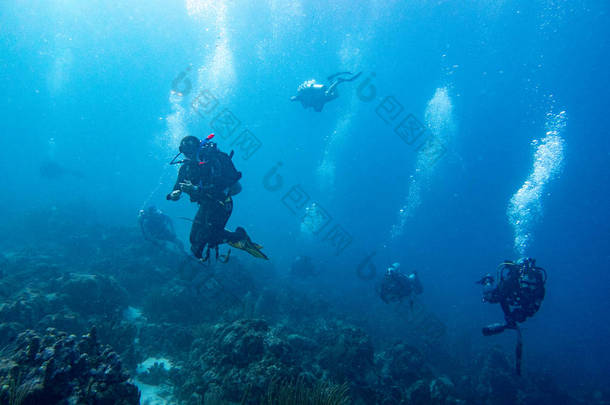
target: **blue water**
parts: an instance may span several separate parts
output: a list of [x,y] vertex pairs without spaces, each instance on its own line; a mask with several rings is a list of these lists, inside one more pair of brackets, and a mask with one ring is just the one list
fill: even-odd
[[[432,1],[236,2],[192,0],[176,2],[132,0],[122,5],[99,1],[55,0],[30,4],[9,0],[0,5],[0,158],[2,223],[28,212],[55,206],[75,206],[109,225],[134,226],[137,210],[153,203],[174,218],[179,235],[187,242],[190,223],[176,218],[194,216],[195,204],[165,202],[177,171],[168,165],[182,136],[215,133],[221,149],[236,149],[235,163],[244,175],[229,227],[244,226],[272,259],[266,265],[285,272],[296,255],[311,255],[326,274],[318,287],[357,317],[375,311],[391,311],[376,298],[373,285],[357,276],[357,267],[371,254],[378,276],[393,261],[418,272],[426,289],[421,301],[444,322],[465,357],[496,343],[512,351],[513,337],[481,338],[480,327],[501,317],[498,307],[482,304],[476,280],[504,259],[532,256],[548,271],[547,295],[539,313],[525,323],[526,363],[574,386],[604,379],[610,371],[608,286],[610,282],[609,157],[609,6],[604,1]],[[318,114],[289,101],[301,82],[314,78],[320,81],[337,71],[363,72],[359,80],[339,86],[340,97]],[[441,140],[445,153],[431,157],[417,150],[422,141],[407,143],[393,130],[409,113],[426,128],[426,135]],[[210,122],[226,108],[241,122],[233,134],[220,135]],[[52,179],[40,175],[40,165],[51,160],[82,175],[63,174]],[[191,105],[201,94],[214,95],[216,110],[204,115]],[[379,110],[389,96],[400,115],[386,124]],[[256,151],[241,147],[237,139],[247,128],[258,142]],[[332,229],[352,242],[338,249],[328,240]],[[3,226],[5,238],[35,230]],[[373,334],[392,333],[390,324],[368,325]],[[295,185],[308,202],[291,206]]]

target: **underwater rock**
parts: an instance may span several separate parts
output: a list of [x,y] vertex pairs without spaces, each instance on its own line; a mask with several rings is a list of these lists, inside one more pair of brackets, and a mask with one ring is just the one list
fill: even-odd
[[370,337],[361,329],[341,321],[337,321],[330,324],[329,328],[316,338],[322,348],[317,356],[318,366],[323,371],[323,375],[334,381],[348,382],[353,396],[367,403],[373,403],[377,402],[378,393],[377,388],[379,378],[377,368],[374,362],[374,349]]
[[333,376],[338,381],[343,381],[347,380],[361,383],[366,382],[367,377],[374,368],[374,351],[372,343],[369,336],[360,329],[342,322],[337,322],[332,329],[325,332],[319,339],[322,349],[318,357],[320,366],[325,369],[329,370]]
[[304,369],[294,364],[295,355],[291,347],[276,329],[270,327],[266,321],[258,319],[243,319],[228,323],[218,324],[211,327],[193,342],[189,360],[186,365],[187,380],[179,389],[178,396],[187,401],[194,394],[204,397],[212,391],[217,393],[221,388],[223,400],[240,401],[246,389],[249,389],[249,400],[260,399],[271,382],[275,380],[296,380]]
[[493,405],[501,405],[516,404],[519,384],[517,383],[515,374],[505,354],[497,348],[493,348],[480,356],[479,362],[482,366],[477,377],[477,382],[475,390],[475,397],[483,400],[487,403]]
[[21,324],[28,328],[34,328],[38,322],[47,315],[56,313],[61,310],[61,305],[56,296],[52,294],[45,294],[34,289],[26,288],[10,299],[0,305],[0,322],[16,322]]
[[139,404],[139,393],[137,388],[128,381],[129,376],[123,371],[120,358],[109,346],[101,346],[97,341],[95,329],[80,338],[50,328],[43,336],[29,329],[19,335],[12,349],[0,363],[0,403],[47,404],[87,403],[92,404],[118,404],[122,405]]
[[5,254],[0,253],[0,278],[2,278],[7,274],[9,265],[9,260],[3,255]]
[[472,370],[470,378],[463,378],[459,380],[455,391],[463,398],[475,402],[479,402],[492,405],[502,405],[515,404],[520,405],[547,404],[574,404],[581,403],[567,393],[546,375],[534,374],[524,378],[516,375],[513,364],[508,360],[508,355],[497,348],[493,348],[479,355],[476,367]]
[[[9,395],[23,395],[27,403],[122,403],[117,398],[126,398],[125,404],[138,403],[122,369],[133,369],[149,356],[168,356],[178,366],[168,369],[158,365],[141,374],[142,386],[149,390],[148,398],[159,398],[172,404],[181,401],[194,405],[208,400],[240,402],[245,391],[249,390],[248,403],[259,403],[274,380],[286,385],[300,380],[309,386],[328,382],[349,383],[354,403],[455,405],[460,404],[507,404],[576,403],[549,380],[532,375],[519,379],[515,377],[512,353],[494,349],[476,358],[461,359],[459,364],[451,360],[453,346],[447,345],[443,322],[426,311],[410,311],[403,325],[394,313],[387,315],[390,321],[405,326],[394,332],[390,329],[376,330],[359,318],[362,329],[336,319],[347,317],[324,287],[293,277],[271,276],[248,262],[242,265],[237,255],[227,264],[202,266],[184,255],[163,250],[143,240],[137,228],[116,229],[65,222],[58,228],[49,226],[47,235],[36,235],[36,248],[22,247],[0,258],[0,271],[4,266],[6,274],[0,280],[0,345],[10,345],[0,357],[0,403],[8,403]],[[87,339],[80,339],[45,328],[52,327],[79,335],[90,324],[96,324],[99,342],[109,343],[118,356]],[[607,400],[606,393],[584,403],[600,404]],[[370,311],[372,317],[384,316],[378,311]],[[376,353],[369,332],[379,346]],[[399,336],[399,344],[386,344]],[[22,346],[11,349],[18,341]]]
[[138,338],[140,347],[146,348],[146,352],[150,354],[159,353],[184,353],[186,356],[194,340],[193,329],[186,326],[164,322],[165,323],[153,324],[151,323],[142,325],[139,330]]
[[167,323],[191,325],[205,322],[218,321],[219,314],[241,302],[231,295],[223,291],[223,287],[218,284],[215,279],[210,279],[202,285],[186,285],[174,281],[165,285],[157,286],[149,292],[144,299],[143,312],[148,320],[157,323]]
[[111,277],[102,275],[82,274],[72,273],[62,277],[59,291],[62,296],[65,303],[68,307],[82,315],[92,315],[119,316],[127,306],[127,292]]
[[66,310],[62,310],[62,311],[44,316],[38,323],[36,326],[36,330],[45,330],[51,327],[70,333],[76,333],[82,330],[81,320],[76,313]]
[[4,347],[15,340],[19,333],[23,331],[24,329],[23,325],[13,322],[2,322],[0,325],[0,346]]
[[423,380],[418,380],[410,386],[407,392],[407,396],[409,399],[409,404],[414,405],[428,405],[431,403],[431,399],[429,385]]
[[318,343],[314,340],[308,337],[303,336],[296,334],[289,334],[286,338],[288,345],[294,350],[298,352],[309,351],[314,350],[318,347]]
[[441,405],[446,403],[447,398],[451,394],[454,389],[454,384],[448,377],[442,376],[435,379],[430,382],[429,390],[432,403]]
[[118,321],[115,319],[106,319],[104,320],[97,320],[95,323],[97,331],[98,340],[103,343],[111,346],[120,356],[124,365],[130,369],[134,369],[141,357],[139,351],[140,347],[135,344],[138,333],[138,328],[131,323],[124,321]]
[[239,320],[223,328],[219,329],[215,337],[218,349],[225,357],[225,361],[240,367],[260,360],[264,354],[265,348],[265,338],[269,328],[266,322],[262,320]]
[[384,356],[388,362],[387,368],[393,381],[407,387],[423,377],[430,377],[431,375],[425,364],[425,359],[421,351],[414,347],[403,343],[397,343]]

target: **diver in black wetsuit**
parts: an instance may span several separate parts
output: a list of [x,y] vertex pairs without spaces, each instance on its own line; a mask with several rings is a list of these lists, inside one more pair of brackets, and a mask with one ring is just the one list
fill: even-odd
[[[246,251],[255,257],[267,259],[266,255],[261,251],[262,247],[252,242],[243,227],[239,227],[233,232],[224,229],[232,212],[233,206],[232,196],[240,192],[241,188],[239,181],[241,173],[236,170],[231,160],[232,156],[218,150],[216,144],[210,141],[213,135],[209,137],[202,141],[193,136],[188,136],[182,139],[179,149],[180,153],[172,160],[171,164],[182,164],[179,171],[177,180],[171,193],[166,196],[168,200],[177,201],[181,196],[183,192],[189,195],[191,202],[199,203],[199,208],[193,223],[190,234],[191,250],[196,257],[204,261],[208,259],[211,248],[215,249],[218,259],[218,245],[225,243]],[[185,159],[177,162],[176,160],[180,154],[184,154]],[[204,258],[203,252],[207,245],[207,250]],[[229,259],[227,254],[225,261]]]
[[[339,96],[337,89],[338,84],[344,82],[348,82],[356,80],[361,74],[361,72],[354,75],[349,72],[339,72],[328,77],[327,80],[331,81],[331,85],[319,84],[313,79],[304,82],[298,87],[296,96],[291,97],[291,101],[300,101],[304,108],[312,108],[317,112],[321,112],[326,103],[335,99]],[[340,76],[349,75],[349,78]]]
[[292,275],[303,278],[315,277],[320,274],[312,260],[312,258],[308,256],[297,256],[292,263],[290,269]]
[[177,238],[171,218],[155,207],[151,206],[146,209],[140,210],[138,216],[138,221],[143,237],[147,240],[157,244],[159,243],[168,242],[176,246],[179,250],[183,251],[184,247],[181,241]]
[[394,302],[401,302],[405,299],[409,299],[411,307],[413,307],[413,296],[418,295],[423,293],[423,287],[416,273],[414,272],[408,275],[403,274],[399,269],[400,265],[399,263],[395,263],[387,269],[379,289],[380,298],[387,304]]
[[520,376],[521,370],[522,344],[521,332],[518,325],[534,315],[539,309],[545,295],[546,272],[543,268],[536,266],[535,259],[529,258],[522,258],[516,262],[506,261],[498,266],[498,283],[489,273],[476,283],[483,285],[483,302],[494,303],[499,303],[504,313],[505,323],[490,324],[482,329],[483,335],[488,336],[498,334],[507,329],[517,330],[518,340],[516,352],[517,372]]

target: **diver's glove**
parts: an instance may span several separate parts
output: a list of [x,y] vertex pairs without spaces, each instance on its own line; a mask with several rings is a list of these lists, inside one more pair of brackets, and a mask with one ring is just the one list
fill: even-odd
[[181,183],[180,184],[180,190],[187,193],[188,194],[198,191],[199,188],[191,183],[191,181],[187,180]]
[[180,190],[174,190],[166,196],[166,198],[167,200],[176,201],[180,199],[182,191]]
[[231,246],[235,248],[243,250],[255,257],[264,259],[268,261],[268,257],[261,251],[263,247],[262,246],[251,241],[244,228],[238,227],[235,231],[235,240],[226,242]]

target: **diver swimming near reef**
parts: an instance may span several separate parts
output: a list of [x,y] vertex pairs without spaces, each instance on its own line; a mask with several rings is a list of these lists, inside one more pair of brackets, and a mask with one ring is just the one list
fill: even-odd
[[[231,246],[243,250],[258,258],[269,259],[261,250],[263,247],[251,241],[244,228],[238,226],[234,232],[226,230],[225,226],[233,210],[232,196],[238,194],[241,190],[240,180],[242,175],[236,169],[232,161],[233,151],[229,154],[220,151],[215,143],[210,141],[215,135],[211,134],[203,141],[194,136],[187,136],[182,139],[179,148],[179,152],[169,164],[181,164],[177,180],[171,193],[166,196],[167,200],[176,201],[180,199],[183,192],[189,195],[191,202],[195,202],[200,205],[192,225],[190,236],[191,250],[195,257],[204,261],[208,260],[211,248],[215,249],[217,258],[219,258],[218,248],[220,244],[227,243]],[[229,257],[230,251],[221,259],[226,262]],[[175,160],[183,153],[184,159],[179,161]],[[206,254],[203,258],[203,251],[207,246]]]
[[81,171],[75,169],[69,168],[57,162],[51,160],[47,160],[39,166],[39,173],[41,177],[50,180],[54,180],[63,179],[69,177],[76,179],[81,179],[85,177]]
[[423,287],[415,272],[407,275],[399,271],[400,263],[393,263],[387,270],[379,288],[379,294],[381,299],[387,304],[394,302],[401,302],[405,299],[409,299],[411,309],[413,306],[413,299],[414,295],[418,295],[423,293]]
[[524,322],[527,318],[531,317],[538,311],[545,296],[545,285],[547,277],[546,272],[543,268],[537,266],[534,258],[521,258],[517,262],[505,261],[498,266],[497,284],[494,278],[489,273],[476,282],[483,286],[483,302],[494,303],[499,303],[504,313],[505,323],[490,324],[482,329],[483,335],[488,336],[498,334],[507,329],[513,329],[517,331],[516,364],[517,375],[521,375],[522,344],[522,335],[518,324]]
[[[353,74],[350,72],[339,72],[328,77],[327,80],[332,83],[330,85],[320,84],[313,79],[304,82],[297,88],[297,95],[291,97],[291,101],[300,101],[304,108],[312,108],[317,112],[321,112],[325,104],[337,98],[339,95],[337,91],[337,86],[343,82],[350,82],[356,80],[362,73]],[[350,77],[341,77],[346,75]]]
[[183,243],[177,238],[175,230],[171,218],[160,210],[153,206],[151,206],[146,209],[140,210],[138,214],[138,222],[143,235],[145,239],[156,244],[168,242],[174,245],[178,250],[183,251],[184,249]]
[[290,271],[292,275],[303,278],[317,277],[320,273],[314,264],[310,256],[302,255],[298,255],[293,261],[290,268]]

